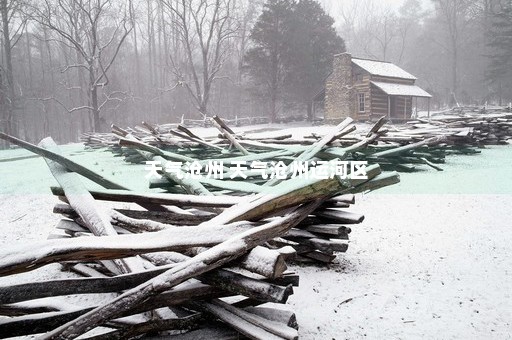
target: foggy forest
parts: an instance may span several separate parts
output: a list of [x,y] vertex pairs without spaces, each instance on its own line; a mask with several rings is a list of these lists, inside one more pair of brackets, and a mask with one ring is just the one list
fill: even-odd
[[215,115],[225,117],[265,117],[274,122],[290,116],[312,120],[311,99],[321,88],[332,67],[332,55],[346,51],[357,57],[391,61],[418,77],[418,84],[433,95],[431,104],[433,109],[463,105],[506,105],[512,98],[510,70],[512,65],[512,2],[505,0],[420,0],[391,1],[367,0],[355,1],[333,0],[116,0],[0,0],[1,27],[0,92],[0,130],[32,142],[51,134],[59,143],[77,141],[81,133],[88,131],[108,131],[110,125],[131,126],[143,120],[155,123],[171,123],[186,119],[200,120]]

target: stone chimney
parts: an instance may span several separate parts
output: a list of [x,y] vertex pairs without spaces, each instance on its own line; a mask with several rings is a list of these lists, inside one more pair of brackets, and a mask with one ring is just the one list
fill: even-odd
[[326,81],[325,106],[325,120],[335,122],[340,121],[346,118],[354,115],[355,109],[355,101],[353,87],[351,54],[347,53],[342,53],[334,56],[333,65],[333,71]]

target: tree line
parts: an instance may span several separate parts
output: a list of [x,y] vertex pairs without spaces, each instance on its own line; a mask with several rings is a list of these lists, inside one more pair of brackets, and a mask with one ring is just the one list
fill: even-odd
[[228,118],[248,116],[266,116],[275,122],[286,114],[311,118],[311,99],[321,88],[332,67],[332,55],[348,50],[355,56],[392,61],[419,77],[419,83],[434,95],[436,106],[493,102],[504,103],[511,98],[512,12],[511,0],[435,0],[426,8],[419,0],[406,0],[398,11],[383,7],[378,0],[343,1],[319,0],[0,0],[1,35],[0,82],[0,130],[34,141],[51,134],[60,142],[76,141],[81,131],[106,131],[111,122],[124,126],[137,124],[142,120],[156,123],[177,122],[183,117],[198,120],[217,114]]

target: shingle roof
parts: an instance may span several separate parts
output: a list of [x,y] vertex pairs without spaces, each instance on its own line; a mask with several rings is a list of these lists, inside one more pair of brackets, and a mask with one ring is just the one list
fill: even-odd
[[431,95],[419,87],[415,85],[407,85],[391,83],[377,82],[371,81],[371,83],[380,89],[384,92],[389,95],[404,96],[421,97],[425,97],[429,98],[432,97]]
[[377,61],[364,59],[352,58],[352,62],[366,71],[373,75],[406,79],[416,80],[417,78],[412,75],[394,64],[389,62]]

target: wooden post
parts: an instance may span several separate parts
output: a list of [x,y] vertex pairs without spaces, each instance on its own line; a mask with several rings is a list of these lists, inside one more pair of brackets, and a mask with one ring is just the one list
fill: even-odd
[[388,119],[390,119],[391,107],[391,98],[389,94],[388,96]]
[[415,118],[419,117],[418,116],[418,104],[417,106],[418,97],[415,97]]
[[430,96],[428,99],[428,106],[427,104],[428,110],[428,119],[430,123]]
[[407,97],[404,96],[404,121],[407,120]]

